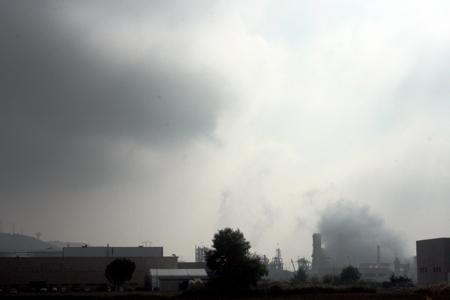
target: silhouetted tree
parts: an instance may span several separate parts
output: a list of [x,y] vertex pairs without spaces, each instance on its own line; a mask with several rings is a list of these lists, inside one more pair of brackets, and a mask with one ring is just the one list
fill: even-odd
[[239,229],[235,230],[229,228],[225,228],[214,235],[212,249],[206,251],[206,257],[207,267],[215,273],[209,280],[209,286],[218,290],[225,291],[246,289],[251,286],[255,286],[259,279],[268,274],[267,268],[259,259],[256,255],[250,253],[251,246]]
[[341,278],[337,275],[329,274],[327,274],[322,277],[322,283],[327,284],[335,284],[339,283],[340,279]]
[[126,281],[132,280],[132,276],[136,268],[135,263],[129,259],[123,258],[115,259],[115,260],[108,264],[105,270],[105,276],[110,283],[114,283],[116,286],[120,286]]
[[398,276],[397,278],[393,272],[392,274],[389,278],[392,284],[392,285],[396,286],[397,285],[403,286],[404,285],[412,284],[412,279],[406,276]]
[[348,283],[351,282],[359,281],[361,277],[361,275],[358,269],[358,268],[355,267],[350,265],[342,270],[340,277],[341,281],[344,282]]
[[298,280],[299,283],[305,283],[307,280],[309,276],[304,268],[299,268],[297,272],[294,276],[295,279]]

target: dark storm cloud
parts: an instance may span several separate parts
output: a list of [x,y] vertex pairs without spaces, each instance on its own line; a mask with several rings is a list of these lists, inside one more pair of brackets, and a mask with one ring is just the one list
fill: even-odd
[[[220,81],[216,75],[206,71],[193,72],[183,66],[183,57],[177,57],[167,62],[159,60],[162,50],[149,49],[144,59],[138,61],[114,56],[116,52],[92,43],[90,34],[95,31],[96,21],[88,22],[83,26],[64,21],[70,13],[79,13],[81,18],[95,17],[95,9],[102,9],[97,3],[93,11],[89,11],[89,2],[65,1],[1,1],[0,6],[0,123],[1,153],[0,184],[3,191],[27,187],[31,185],[84,185],[97,181],[105,180],[120,168],[121,155],[113,154],[113,149],[123,142],[157,151],[178,148],[201,136],[210,136],[215,128],[217,115],[222,106],[222,96],[217,86]],[[134,11],[139,12],[139,8],[125,11],[129,23]],[[137,17],[135,22],[146,21]],[[116,22],[122,22],[119,14]],[[131,50],[134,45],[126,44]]]
[[383,219],[371,212],[368,206],[361,206],[355,203],[342,200],[338,202],[327,206],[320,219],[318,225],[318,231],[322,236],[322,245],[325,249],[326,256],[328,256],[335,260],[336,264],[348,264],[348,255],[352,263],[377,263],[377,246],[380,246],[381,258],[381,262],[393,262],[396,255],[401,259],[404,259],[405,239],[397,233],[386,226]]

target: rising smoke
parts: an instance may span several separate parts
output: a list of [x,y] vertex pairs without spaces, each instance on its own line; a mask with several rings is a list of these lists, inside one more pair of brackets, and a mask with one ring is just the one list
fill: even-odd
[[325,256],[332,258],[335,262],[336,266],[348,265],[350,260],[351,264],[370,263],[377,263],[377,246],[380,246],[380,262],[392,263],[396,256],[401,259],[405,257],[405,239],[399,234],[387,227],[383,219],[370,211],[369,206],[361,206],[354,202],[341,200],[328,205],[324,211],[318,223],[318,231],[322,236],[322,248],[324,246]]

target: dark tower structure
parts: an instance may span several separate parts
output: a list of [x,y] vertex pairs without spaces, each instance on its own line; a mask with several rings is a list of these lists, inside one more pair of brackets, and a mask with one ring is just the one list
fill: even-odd
[[311,268],[313,271],[323,267],[325,256],[324,256],[321,244],[321,234],[317,233],[316,233],[314,234],[313,235],[313,247],[312,260],[312,264]]

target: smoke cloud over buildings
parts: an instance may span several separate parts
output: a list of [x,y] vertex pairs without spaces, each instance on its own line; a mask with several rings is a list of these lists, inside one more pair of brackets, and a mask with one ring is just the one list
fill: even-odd
[[393,262],[396,256],[400,259],[405,258],[406,253],[405,240],[401,235],[390,228],[385,223],[383,218],[370,211],[370,206],[362,206],[357,203],[343,200],[328,205],[324,211],[318,224],[318,231],[322,236],[322,246],[324,247],[325,255],[333,259],[337,266],[352,264],[367,263],[373,263],[377,262],[377,246],[380,246],[380,262]]
[[[0,0],[0,135],[2,143],[0,153],[0,220],[3,232],[31,235],[41,231],[40,241],[59,240],[82,241],[92,245],[133,246],[149,241],[191,261],[194,257],[194,245],[208,244],[216,231],[228,226],[242,230],[256,252],[272,256],[279,247],[285,260],[311,256],[311,234],[321,233],[324,246],[337,265],[345,261],[375,261],[377,245],[381,246],[381,261],[390,261],[414,250],[415,241],[448,235],[447,213],[450,209],[450,114],[450,64],[450,1],[433,1],[410,3],[391,1],[362,2],[357,0],[312,2],[296,1],[202,1],[50,0],[28,1]],[[357,202],[326,205],[343,197]],[[420,215],[420,223],[410,216]]]

